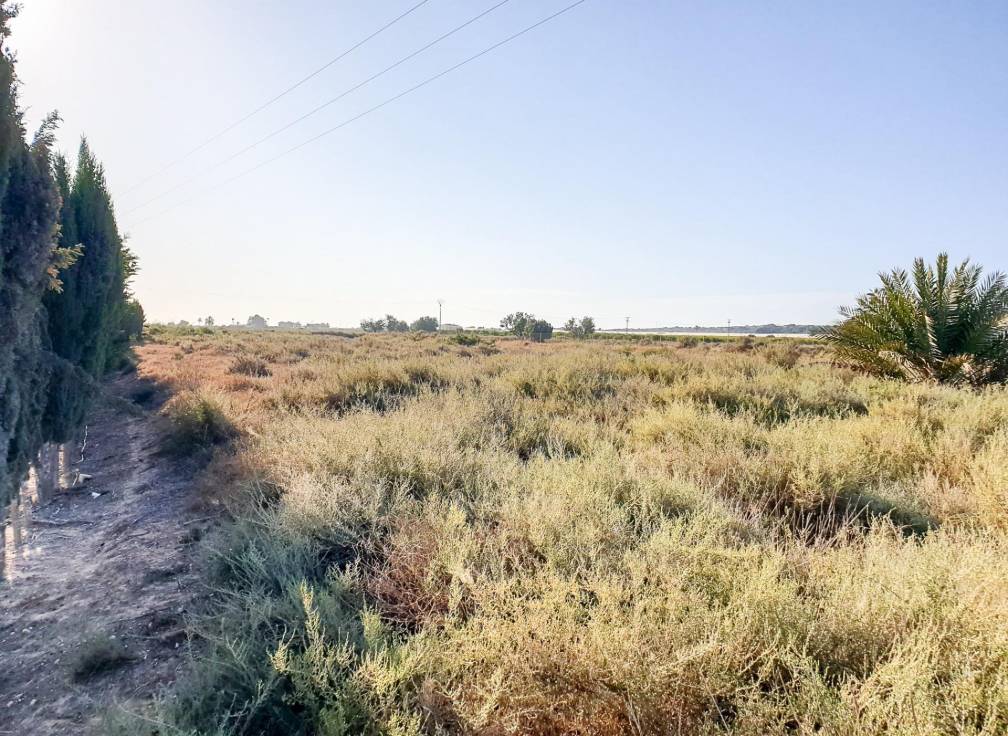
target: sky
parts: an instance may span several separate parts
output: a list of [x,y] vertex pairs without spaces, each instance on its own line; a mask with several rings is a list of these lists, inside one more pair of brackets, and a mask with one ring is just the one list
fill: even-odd
[[943,252],[1008,271],[1008,4],[1002,0],[951,2],[685,2],[590,0],[481,58],[294,151],[283,154],[561,9],[574,0],[511,0],[448,39],[245,153],[234,154],[501,1],[431,0],[344,58],[188,157],[183,156],[412,7],[420,0],[213,0],[25,0],[11,37],[29,127],[55,108],[63,117],[59,145],[71,155],[83,134],[105,166],[120,225],[141,264],[134,288],[152,321],[246,320],[249,315],[350,326],[387,312],[408,320],[443,309],[445,322],[492,326],[512,310],[531,311],[558,324],[573,315],[593,315],[601,327],[736,324],[775,322],[825,323],[877,281],[876,273]]

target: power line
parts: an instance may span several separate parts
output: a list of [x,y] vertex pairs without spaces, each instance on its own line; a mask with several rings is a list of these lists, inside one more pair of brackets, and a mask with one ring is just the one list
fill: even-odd
[[381,34],[429,2],[431,0],[422,0],[366,37],[282,91],[242,117],[182,155],[146,177],[127,188],[124,193],[128,193],[138,188],[187,159],[270,106]]
[[586,2],[588,0],[578,0],[550,15],[448,68],[364,111],[284,151],[279,154],[216,184],[192,196],[133,224],[138,225],[161,216],[174,209],[190,202],[204,194],[232,183],[349,125],[423,88],[455,71],[565,14]]
[[125,215],[143,208],[197,181],[203,176],[217,169],[319,112],[386,74],[483,18],[509,2],[511,0],[501,0],[494,5],[438,37],[411,53],[401,58],[392,64],[304,114],[209,167],[196,176],[186,180],[125,211]]

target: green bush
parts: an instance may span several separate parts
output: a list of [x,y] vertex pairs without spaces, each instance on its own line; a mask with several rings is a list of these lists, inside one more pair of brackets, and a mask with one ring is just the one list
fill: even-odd
[[473,335],[465,333],[458,333],[448,338],[448,342],[459,345],[469,347],[473,347],[479,345],[481,341],[478,335]]
[[564,325],[564,330],[576,339],[583,339],[588,338],[594,335],[596,331],[596,326],[593,318],[586,316],[579,320],[573,317],[568,320]]

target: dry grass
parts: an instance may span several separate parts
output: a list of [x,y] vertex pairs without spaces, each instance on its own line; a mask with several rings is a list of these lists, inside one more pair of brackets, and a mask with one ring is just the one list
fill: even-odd
[[[169,383],[183,397],[206,396],[241,436],[227,474],[246,497],[231,532],[212,549],[217,602],[200,629],[207,643],[204,656],[163,713],[162,732],[315,733],[641,734],[652,733],[1001,734],[1008,730],[1008,398],[1004,388],[978,392],[873,379],[834,367],[820,348],[779,341],[698,345],[640,340],[536,345],[505,339],[477,350],[434,336],[335,337],[230,333],[188,336],[167,334],[141,350],[141,373]],[[268,365],[261,378],[230,373],[237,356],[255,356]]]

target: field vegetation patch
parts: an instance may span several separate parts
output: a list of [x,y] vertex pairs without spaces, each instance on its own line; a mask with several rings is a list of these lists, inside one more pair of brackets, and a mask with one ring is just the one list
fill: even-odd
[[[195,625],[202,655],[158,717],[180,733],[360,734],[923,733],[997,734],[1008,728],[1008,396],[1004,389],[908,384],[835,366],[826,348],[767,340],[742,351],[730,341],[686,347],[681,341],[603,340],[541,344],[500,338],[489,355],[440,337],[374,335],[348,340],[252,335],[161,335],[142,349],[140,371],[180,392],[170,405],[190,436],[233,441],[234,523],[207,547],[215,604]],[[258,389],[232,382],[229,366],[253,349],[270,351],[271,376]],[[193,348],[174,360],[180,341]]]

